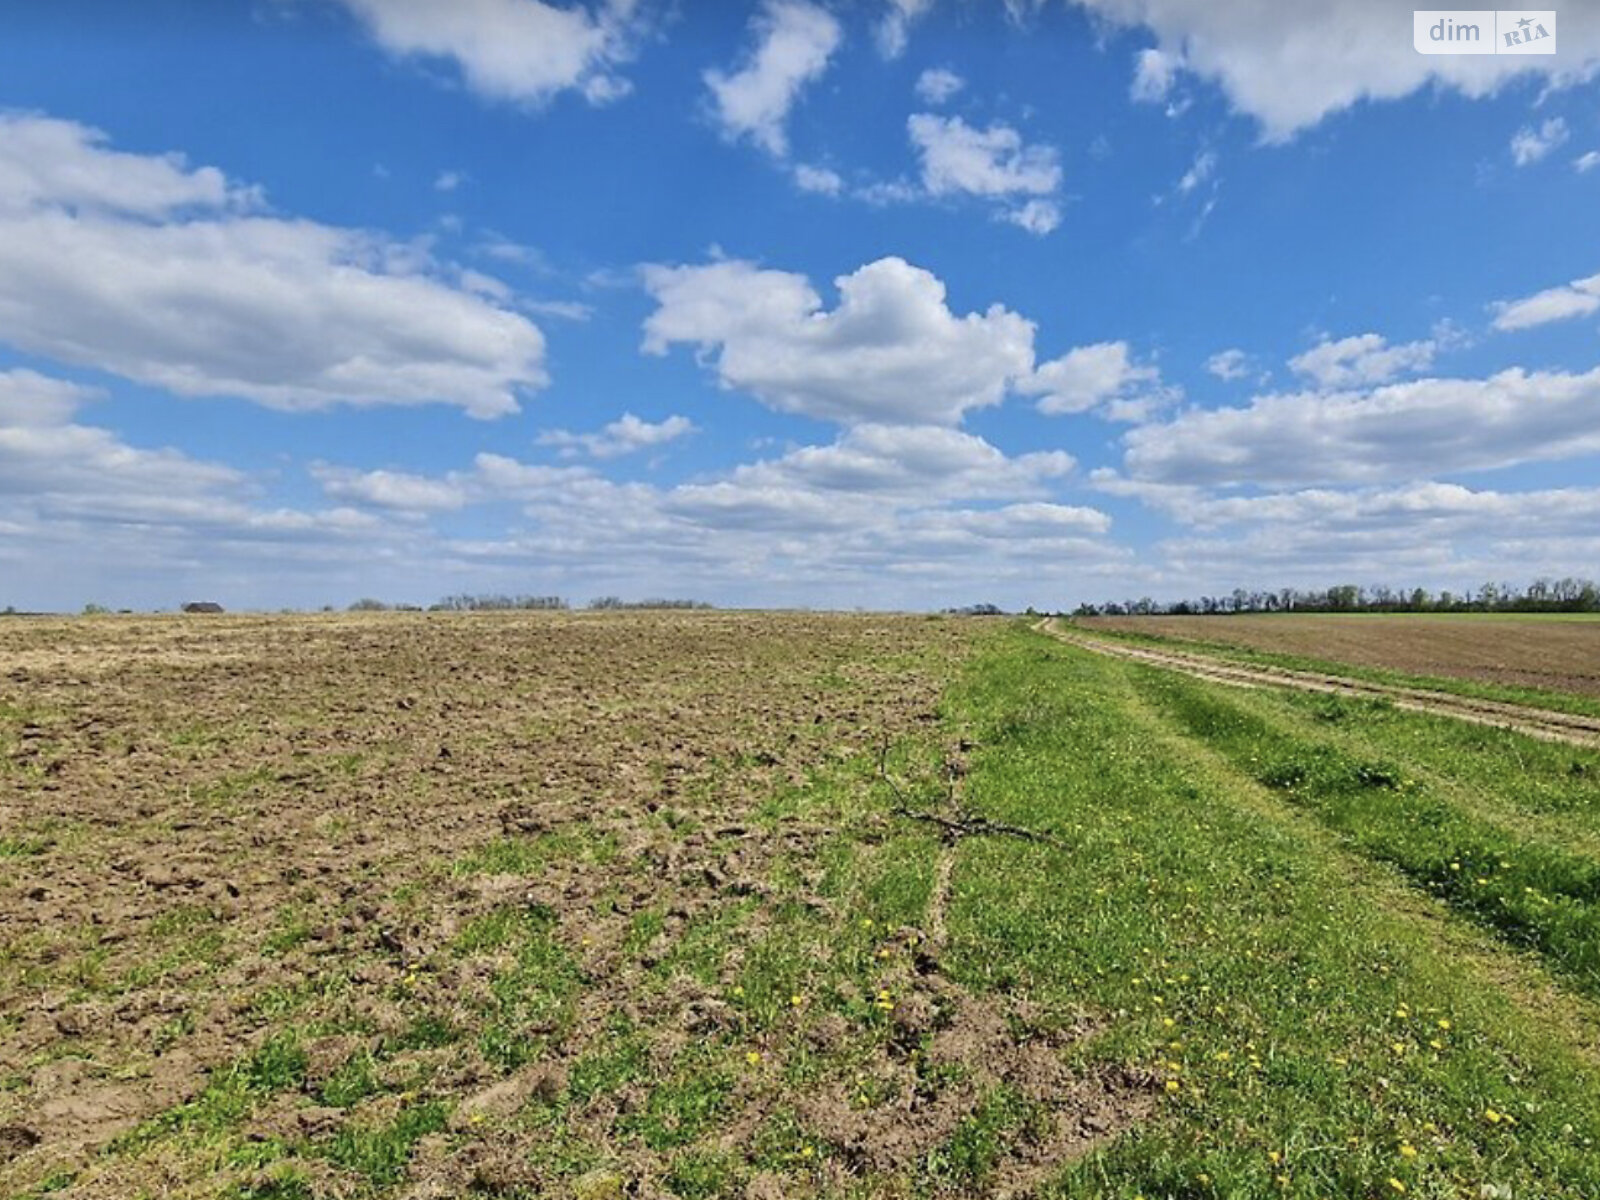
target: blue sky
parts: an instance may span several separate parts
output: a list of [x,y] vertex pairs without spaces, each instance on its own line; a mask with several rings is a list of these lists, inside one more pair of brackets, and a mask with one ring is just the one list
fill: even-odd
[[0,606],[164,608],[201,597],[239,608],[343,604],[362,595],[423,604],[457,591],[691,596],[729,605],[934,608],[984,600],[1015,606],[1349,582],[1461,589],[1600,569],[1600,8],[1560,8],[1554,56],[1419,56],[1411,45],[1412,10],[1381,0],[1263,6],[1253,0],[771,0],[755,3],[354,0],[17,0],[0,25]]

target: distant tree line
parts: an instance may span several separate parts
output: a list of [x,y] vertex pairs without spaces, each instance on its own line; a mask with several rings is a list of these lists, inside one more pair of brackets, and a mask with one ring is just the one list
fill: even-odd
[[1557,580],[1542,578],[1522,588],[1506,583],[1490,583],[1458,593],[1446,589],[1435,594],[1423,588],[1395,589],[1383,586],[1367,587],[1350,584],[1309,591],[1286,588],[1275,591],[1238,588],[1227,594],[1161,603],[1147,597],[1129,601],[1079,605],[1073,616],[1163,615],[1212,615],[1283,612],[1318,613],[1457,613],[1480,612],[1527,613],[1600,613],[1600,586],[1588,579],[1568,577]]
[[492,611],[515,610],[553,611],[567,610],[570,606],[564,598],[557,596],[542,596],[487,594],[460,594],[445,597],[430,607],[430,611]]
[[710,603],[691,599],[649,598],[638,601],[627,601],[614,596],[592,598],[588,605],[590,610],[707,610],[714,607]]

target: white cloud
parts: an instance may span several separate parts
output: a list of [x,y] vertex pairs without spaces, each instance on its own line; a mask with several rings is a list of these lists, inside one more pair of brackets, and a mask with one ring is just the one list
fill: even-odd
[[469,500],[468,490],[457,480],[433,478],[389,470],[358,471],[324,464],[314,464],[310,472],[330,497],[350,503],[409,512],[448,511],[462,508]]
[[1578,375],[1510,369],[1485,379],[1426,379],[1353,392],[1278,394],[1258,397],[1247,406],[1184,413],[1170,422],[1133,429],[1125,437],[1127,473],[1137,481],[1194,485],[1253,484],[1269,487],[1301,487],[1319,483],[1371,483],[1574,458],[1600,451],[1600,369]]
[[969,410],[1000,403],[1009,384],[1031,373],[1033,324],[997,304],[982,312],[957,316],[947,307],[944,283],[927,271],[890,256],[837,279],[839,306],[828,312],[805,277],[732,260],[698,267],[646,267],[643,280],[659,306],[645,323],[645,351],[662,355],[674,344],[693,344],[715,365],[722,386],[749,392],[770,408],[843,423],[955,424]]
[[1108,419],[1141,420],[1177,399],[1182,392],[1162,385],[1157,367],[1135,363],[1125,340],[1078,347],[1058,359],[1041,364],[1030,379],[1019,385],[1019,391],[1041,396],[1037,409],[1048,416],[1098,411]]
[[725,136],[731,140],[746,137],[776,157],[785,157],[788,150],[785,122],[803,87],[821,77],[843,36],[838,21],[828,11],[806,0],[767,0],[753,26],[759,42],[742,68],[730,74],[714,69],[703,74],[715,100],[717,117]]
[[1413,539],[1424,533],[1438,537],[1593,532],[1592,514],[1600,505],[1600,488],[1576,488],[1521,492],[1478,491],[1452,483],[1424,481],[1393,488],[1344,490],[1314,489],[1245,497],[1212,497],[1173,508],[1172,515],[1185,524],[1207,529],[1246,523],[1273,523],[1304,526],[1331,532],[1403,528]]
[[1062,217],[1060,205],[1054,200],[1035,198],[1027,201],[1018,206],[1004,210],[999,214],[999,218],[1037,236],[1046,235],[1059,226]]
[[1245,378],[1252,374],[1253,368],[1250,357],[1243,350],[1232,348],[1216,353],[1207,359],[1206,368],[1209,373],[1226,381],[1234,381]]
[[908,118],[908,132],[920,158],[922,185],[930,196],[971,195],[1005,202],[1028,197],[1040,198],[1036,204],[1025,199],[1004,209],[1002,216],[1037,234],[1050,233],[1060,221],[1059,205],[1047,199],[1058,191],[1063,176],[1055,147],[1025,144],[1019,131],[998,122],[985,129],[973,128],[960,118],[920,112]]
[[880,53],[886,58],[897,58],[904,52],[908,39],[910,27],[931,9],[933,0],[887,0],[888,10],[879,21],[875,31],[875,36]]
[[805,164],[797,164],[794,169],[794,178],[796,183],[802,190],[830,196],[837,196],[843,190],[843,179],[833,170]]
[[1134,80],[1130,90],[1133,100],[1149,103],[1163,102],[1175,84],[1178,72],[1183,65],[1181,56],[1167,53],[1157,48],[1145,48],[1136,55]]
[[925,114],[913,114],[908,120],[908,131],[921,157],[923,183],[932,195],[964,193],[998,198],[1018,193],[1041,195],[1052,193],[1061,185],[1061,171],[1056,150],[1046,146],[1025,146],[1018,131],[999,123],[982,130],[968,126],[962,118]]
[[1317,5],[1269,4],[1256,0],[1076,0],[1083,7],[1123,27],[1145,26],[1154,32],[1158,46],[1138,57],[1133,85],[1135,98],[1152,102],[1166,99],[1180,70],[1217,83],[1237,110],[1258,119],[1268,140],[1280,141],[1364,100],[1400,99],[1432,83],[1476,98],[1491,94],[1516,76],[1539,75],[1557,86],[1589,77],[1600,58],[1600,8],[1571,5],[1561,11],[1560,56],[1420,55],[1413,49],[1409,10],[1398,9],[1388,0],[1353,0]]
[[1600,309],[1600,273],[1517,300],[1498,302],[1491,307],[1496,314],[1492,327],[1501,331],[1515,331],[1561,320],[1590,315]]
[[1512,137],[1510,148],[1514,162],[1519,167],[1526,166],[1541,160],[1569,139],[1570,132],[1564,119],[1559,116],[1545,120],[1539,127],[1525,126]]
[[579,434],[564,430],[547,430],[537,437],[538,444],[560,448],[564,454],[570,456],[582,453],[598,459],[608,459],[664,445],[694,432],[696,428],[689,419],[680,415],[673,415],[655,423],[648,422],[630,413],[624,413],[621,418],[608,424],[598,433]]
[[915,92],[918,98],[926,103],[936,105],[944,104],[965,87],[965,81],[961,76],[946,68],[928,68],[922,72],[915,84]]
[[1192,165],[1180,179],[1176,189],[1181,193],[1189,193],[1212,177],[1218,162],[1218,156],[1212,151],[1201,151],[1196,157]]
[[484,99],[537,104],[566,89],[576,89],[594,104],[612,100],[628,92],[628,85],[615,70],[631,56],[631,46],[639,31],[636,0],[611,0],[591,6],[562,7],[534,0],[342,0],[384,49],[400,57],[446,58],[458,66],[467,85]]
[[1333,341],[1325,339],[1315,347],[1291,359],[1288,364],[1295,372],[1308,376],[1324,388],[1345,388],[1386,382],[1401,374],[1425,371],[1431,366],[1438,347],[1433,340],[1425,340],[1392,346],[1379,334],[1369,333]]
[[529,313],[577,322],[586,322],[592,318],[595,311],[592,305],[575,301],[541,300],[521,300],[518,306]]
[[[887,497],[922,505],[950,501],[1043,496],[1046,482],[1069,474],[1075,465],[1072,456],[1060,451],[1035,452],[1010,459],[985,439],[956,430],[934,426],[858,425],[845,431],[833,445],[801,447],[778,459],[737,468],[724,483],[711,485],[724,495],[751,489],[768,494],[782,492],[851,497],[872,505]],[[685,495],[705,495],[705,491],[690,486],[678,490]]]
[[449,281],[422,249],[363,232],[256,213],[251,190],[232,186],[214,168],[189,169],[174,157],[148,157],[111,152],[99,132],[45,117],[0,114],[0,340],[33,354],[110,372],[189,396],[236,396],[278,408],[307,409],[336,404],[453,404],[480,418],[516,412],[518,392],[545,384],[543,336],[529,320]]
[[96,391],[27,371],[0,372],[0,507],[7,513],[7,538],[0,559],[7,562],[7,602],[81,604],[104,579],[126,588],[129,581],[157,577],[166,582],[192,562],[216,569],[225,561],[244,562],[258,576],[267,544],[285,559],[315,555],[321,545],[359,541],[370,552],[384,531],[374,520],[345,508],[309,512],[261,506],[253,480],[227,465],[197,460],[175,449],[133,447],[109,430],[76,421],[78,407],[100,396]]
[[1600,166],[1600,150],[1591,150],[1581,155],[1573,160],[1573,167],[1580,173],[1586,173]]
[[449,193],[458,190],[467,177],[462,172],[451,170],[444,170],[436,177],[433,184],[435,190],[445,193]]
[[29,370],[0,371],[0,426],[37,428],[66,425],[81,406],[101,395],[98,390],[46,376]]
[[258,193],[231,185],[216,167],[190,168],[181,154],[141,155],[111,150],[105,133],[72,122],[29,113],[0,112],[0,214],[25,214],[47,206],[82,214],[114,214],[163,220],[184,209],[243,209],[259,205]]

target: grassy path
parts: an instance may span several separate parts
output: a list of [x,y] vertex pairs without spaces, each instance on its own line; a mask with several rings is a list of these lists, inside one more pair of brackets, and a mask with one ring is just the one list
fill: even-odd
[[972,668],[961,704],[981,748],[966,790],[973,809],[995,819],[1047,830],[1071,843],[1070,852],[990,840],[972,844],[957,867],[950,928],[961,973],[983,987],[1026,990],[1044,1004],[1076,1002],[1106,1016],[1107,1029],[1081,1051],[1096,1058],[1144,1065],[1164,1080],[1161,1113],[1102,1153],[1072,1165],[1056,1187],[1060,1195],[1155,1196],[1591,1196],[1600,1185],[1600,1077],[1594,1069],[1595,1008],[1433,900],[1329,830],[1310,808],[1259,782],[1248,751],[1192,717],[1195,708],[1231,703],[1234,695],[1020,634],[1012,646]]

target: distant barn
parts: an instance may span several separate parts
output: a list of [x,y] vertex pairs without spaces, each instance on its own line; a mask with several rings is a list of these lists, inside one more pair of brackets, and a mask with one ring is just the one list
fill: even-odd
[[224,612],[223,606],[215,602],[189,602],[182,605],[182,612],[188,614],[220,614]]

